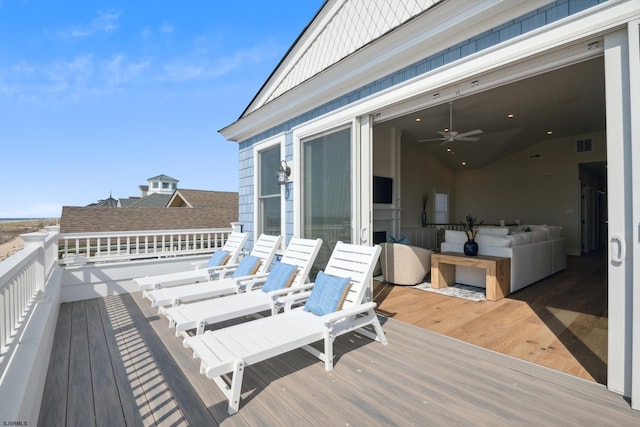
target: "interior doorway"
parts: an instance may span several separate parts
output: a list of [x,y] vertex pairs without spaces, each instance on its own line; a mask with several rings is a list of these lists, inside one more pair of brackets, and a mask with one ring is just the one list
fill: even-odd
[[581,197],[581,253],[587,253],[593,251],[601,250],[606,246],[607,232],[607,195],[606,162],[600,161],[579,164],[579,174]]

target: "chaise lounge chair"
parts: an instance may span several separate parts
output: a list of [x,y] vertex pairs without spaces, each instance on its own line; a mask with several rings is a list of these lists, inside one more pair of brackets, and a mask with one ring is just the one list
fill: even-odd
[[[248,238],[248,233],[232,232],[229,236],[224,245],[212,255],[208,262],[196,263],[193,270],[158,275],[146,276],[134,279],[134,281],[138,286],[141,291],[154,288],[174,286],[202,281],[209,280],[211,274],[217,274],[222,276],[232,268],[237,266],[237,260]],[[201,264],[202,268],[198,268]]]
[[[268,310],[274,315],[281,306],[279,302],[284,295],[308,290],[314,285],[306,283],[308,276],[322,243],[322,239],[304,239],[293,237],[289,243],[278,265],[274,265],[268,276],[264,276],[261,280],[256,280],[247,286],[246,292],[170,307],[161,307],[158,312],[168,318],[170,327],[175,327],[176,336],[182,334],[186,336],[186,331],[197,328],[196,334],[202,334],[206,326],[212,324]],[[264,283],[262,289],[255,286]]]
[[[324,361],[326,370],[333,369],[333,341],[338,336],[360,328],[362,334],[387,345],[387,341],[374,309],[376,304],[372,302],[363,302],[368,291],[372,272],[380,253],[380,246],[368,247],[338,242],[324,272],[318,273],[315,284],[307,299],[304,307],[292,308],[296,294],[286,305],[282,313],[187,338],[183,342],[184,346],[193,350],[194,358],[200,358],[200,372],[213,380],[229,400],[228,413],[232,414],[238,411],[243,377],[245,367],[298,348],[303,348]],[[324,339],[324,353],[309,345]],[[368,325],[374,326],[375,334],[361,328]],[[221,376],[226,374],[232,374],[229,385]],[[346,288],[346,298],[340,307],[340,301]]]
[[236,267],[230,270],[234,273],[230,277],[164,288],[147,290],[143,292],[143,296],[151,301],[153,307],[157,306],[176,305],[187,302],[244,291],[243,287],[251,280],[263,277],[269,269],[276,252],[280,245],[283,236],[274,236],[262,234],[255,243],[253,248],[249,255],[244,257]]

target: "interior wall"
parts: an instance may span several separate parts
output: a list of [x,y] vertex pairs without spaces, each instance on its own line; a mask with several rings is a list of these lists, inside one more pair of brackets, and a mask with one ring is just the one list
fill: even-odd
[[[401,193],[402,203],[402,228],[421,227],[422,202],[424,194],[428,196],[427,207],[427,222],[432,224],[434,216],[433,196],[435,191],[442,192],[447,192],[452,196],[455,192],[455,175],[453,171],[442,163],[426,149],[423,143],[402,141],[401,169],[402,189]],[[455,222],[455,217],[450,217],[450,221]]]
[[385,231],[388,236],[397,236],[400,229],[400,216],[402,199],[401,196],[401,178],[399,173],[400,167],[400,131],[394,127],[384,126],[378,126],[373,134],[373,142],[372,146],[373,156],[372,164],[374,176],[388,177],[393,179],[393,185],[392,204],[373,204],[373,232]]
[[[454,214],[461,218],[469,213],[487,223],[498,223],[502,218],[509,224],[519,220],[521,224],[539,224],[560,225],[567,240],[567,254],[580,255],[581,229],[580,218],[581,208],[579,170],[579,163],[606,160],[606,141],[604,132],[545,141],[494,162],[485,168],[464,171],[456,173],[455,186],[456,190],[452,199]],[[592,152],[576,152],[576,141],[585,138],[592,138]]]

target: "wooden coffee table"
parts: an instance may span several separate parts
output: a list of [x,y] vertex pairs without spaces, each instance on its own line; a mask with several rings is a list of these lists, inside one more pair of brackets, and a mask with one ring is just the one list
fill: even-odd
[[433,253],[431,257],[431,288],[443,288],[455,283],[455,266],[461,266],[485,269],[486,275],[486,299],[490,301],[495,301],[503,298],[510,294],[510,258],[506,257],[484,256],[485,255],[473,256],[466,256],[459,253],[446,252],[444,253]]

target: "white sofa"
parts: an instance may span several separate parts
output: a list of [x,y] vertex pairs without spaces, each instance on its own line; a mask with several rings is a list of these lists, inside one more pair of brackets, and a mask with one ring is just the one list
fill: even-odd
[[[525,225],[513,228],[503,227],[480,227],[476,239],[479,249],[477,254],[511,258],[511,270],[510,293],[514,292],[542,279],[566,268],[567,257],[565,247],[565,240],[561,235],[561,227],[557,226],[537,225]],[[486,287],[484,270],[473,268],[456,266],[456,283],[471,285],[481,287]],[[446,230],[444,241],[441,245],[441,252],[456,252],[463,253],[463,246],[467,239],[466,234],[462,231]]]

